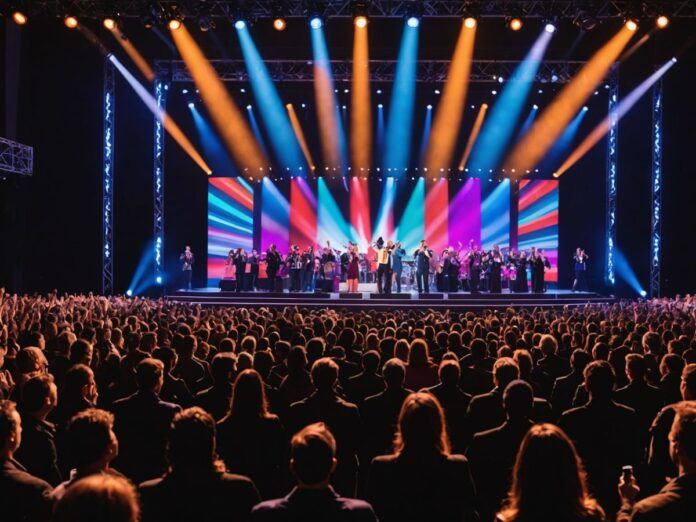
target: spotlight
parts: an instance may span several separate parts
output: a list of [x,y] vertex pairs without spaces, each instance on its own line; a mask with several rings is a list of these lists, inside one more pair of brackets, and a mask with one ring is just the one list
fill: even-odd
[[301,106],[301,108],[306,108],[306,104],[304,103],[302,103]]
[[287,24],[284,18],[278,18],[274,19],[273,23],[273,27],[278,31],[282,31],[286,28]]
[[641,290],[640,292],[640,296],[642,297],[646,297],[647,296],[647,292],[645,290]]
[[199,16],[198,22],[199,28],[201,32],[207,32],[215,28],[215,23],[210,17],[206,15]]
[[246,107],[247,110],[252,110],[252,105],[250,104],[249,103]]
[[573,19],[573,23],[583,31],[587,32],[593,30],[597,25],[597,19],[593,16],[586,10],[580,9],[577,13]]
[[658,28],[663,29],[669,24],[669,19],[667,16],[661,15],[656,20],[656,24]]
[[376,94],[382,94],[382,90],[381,89],[377,89],[376,92]]
[[128,289],[126,292],[126,294],[129,298],[130,297],[133,295],[133,291],[132,289]]
[[534,110],[538,110],[539,106],[536,104],[534,104],[533,107]]
[[112,18],[106,18],[103,20],[103,24],[104,28],[111,31],[112,30],[116,27],[116,21]]
[[188,104],[188,108],[191,109],[193,109],[195,105],[194,102],[189,102]]
[[585,112],[589,110],[590,109],[586,106],[585,107],[584,105],[582,110]]
[[412,28],[417,28],[419,25],[420,21],[418,17],[412,16],[407,19],[407,25]]
[[170,30],[178,30],[181,26],[181,21],[177,19],[173,19],[169,21],[168,26]]
[[78,25],[78,21],[76,17],[72,16],[66,16],[64,19],[64,23],[67,28],[72,29],[76,28]]
[[313,29],[317,30],[322,28],[323,26],[323,22],[320,16],[315,16],[310,19],[310,27]]
[[163,280],[162,276],[157,276],[156,279],[156,283],[158,284],[162,284]]
[[384,108],[383,107],[383,103],[382,105],[381,103],[376,106],[380,109]]
[[246,23],[244,20],[238,19],[240,20],[235,21],[234,26],[237,30],[242,30],[246,28]]
[[516,17],[514,18],[509,19],[508,24],[508,28],[514,31],[518,31],[522,28],[523,24],[522,20]]
[[182,89],[182,94],[188,94],[189,90],[188,92],[188,89]]
[[434,92],[437,95],[441,94],[441,91],[439,89],[435,89]]
[[428,110],[432,110],[433,106],[430,104],[428,104],[427,107]]
[[628,30],[633,32],[637,30],[638,27],[637,22],[631,19],[628,19],[625,23],[625,25]]
[[497,95],[497,91],[496,90],[492,90],[491,93],[493,95]]
[[549,33],[554,33],[556,30],[556,26],[552,23],[546,23],[545,27],[545,31]]
[[355,16],[354,23],[357,28],[364,28],[366,27],[368,23],[368,19],[367,17],[363,15]]
[[558,77],[556,74],[552,74],[551,79],[551,80],[553,83],[557,82],[559,78]]
[[502,83],[504,82],[504,78],[501,76],[499,76],[497,81],[499,82],[497,83]]
[[21,26],[26,24],[28,20],[27,16],[23,13],[19,11],[15,11],[12,15],[12,19],[16,24]]
[[476,27],[477,23],[476,19],[472,17],[467,17],[464,21],[465,28],[466,27],[471,29]]

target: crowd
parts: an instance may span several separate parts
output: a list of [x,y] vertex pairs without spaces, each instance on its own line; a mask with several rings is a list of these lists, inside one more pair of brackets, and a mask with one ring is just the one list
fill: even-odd
[[79,295],[16,296],[0,291],[0,520],[7,521],[315,521],[680,521],[693,520],[696,507],[696,299],[692,296],[565,309],[504,309],[462,313],[427,311],[369,311],[204,307],[152,299]]

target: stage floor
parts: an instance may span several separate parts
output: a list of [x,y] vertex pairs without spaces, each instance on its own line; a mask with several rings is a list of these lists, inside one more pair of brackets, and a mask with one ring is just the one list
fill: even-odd
[[472,294],[468,292],[419,294],[415,292],[406,292],[398,294],[382,295],[370,292],[361,292],[352,294],[342,293],[304,293],[234,292],[222,291],[218,288],[199,288],[190,290],[179,290],[166,295],[168,300],[210,306],[261,307],[277,307],[294,306],[318,308],[397,309],[443,309],[474,310],[513,307],[517,308],[583,306],[589,303],[596,304],[613,303],[615,298],[589,292],[574,292],[562,289],[541,294],[523,293],[511,293],[505,290],[500,294],[492,294],[484,293]]

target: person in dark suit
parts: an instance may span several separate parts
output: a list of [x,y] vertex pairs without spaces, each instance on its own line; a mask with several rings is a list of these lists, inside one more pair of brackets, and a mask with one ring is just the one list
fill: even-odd
[[163,373],[164,367],[161,361],[149,358],[140,362],[136,368],[136,380],[138,387],[138,392],[113,404],[113,411],[116,417],[114,430],[120,443],[119,456],[115,463],[116,467],[135,482],[138,482],[161,475],[166,468],[165,451],[167,434],[174,415],[181,410],[180,406],[160,400],[158,395],[163,383]]
[[572,407],[572,403],[577,389],[584,381],[583,372],[585,368],[592,360],[591,355],[582,349],[578,348],[573,351],[570,360],[572,371],[567,375],[556,379],[551,393],[550,400],[553,410],[555,419],[560,418],[561,414]]
[[[277,279],[277,274],[282,261],[280,254],[278,252],[275,244],[271,244],[268,249],[266,255],[268,290],[270,292],[278,292]],[[279,290],[282,291],[282,286]]]
[[69,369],[65,375],[63,387],[59,392],[59,401],[57,406],[50,414],[49,419],[56,424],[59,432],[63,430],[72,416],[81,411],[95,406],[98,398],[97,386],[95,380],[93,371],[87,366],[83,364],[76,364]]
[[365,399],[381,392],[385,389],[384,379],[377,373],[380,360],[380,353],[374,350],[369,350],[362,355],[362,371],[356,375],[349,377],[345,387],[345,392],[348,399],[361,408]]
[[22,419],[22,443],[15,455],[16,459],[33,475],[44,480],[55,487],[61,482],[61,475],[58,465],[58,458],[56,446],[56,430],[55,425],[46,420],[48,415],[54,408],[58,400],[57,389],[50,375],[42,374],[31,378],[24,384],[20,408]]
[[142,507],[142,522],[182,522],[186,521],[213,522],[248,520],[253,506],[261,500],[255,485],[249,478],[225,472],[223,463],[216,459],[215,420],[201,408],[193,407],[175,414],[169,434],[168,457],[170,468],[162,477],[142,483],[139,487]]
[[140,508],[138,502],[138,497],[134,485],[124,477],[111,474],[95,474],[79,480],[74,484],[56,504],[51,522],[89,522],[99,520],[108,520],[112,522],[140,522]]
[[558,343],[552,335],[546,334],[541,337],[539,345],[543,357],[537,361],[537,366],[552,378],[552,382],[559,377],[567,375],[572,371],[568,360],[558,356]]
[[678,469],[678,476],[666,484],[656,495],[650,496],[636,503],[635,502],[640,490],[633,475],[628,481],[622,476],[619,482],[619,492],[622,499],[622,507],[616,522],[686,522],[693,519],[696,512],[696,401],[683,401],[675,406],[676,413],[670,432],[670,452],[673,460]]
[[487,357],[487,347],[486,342],[482,339],[475,339],[471,342],[470,349],[470,353],[464,356],[460,360],[461,374],[461,388],[466,392],[473,396],[483,394],[489,392],[494,387],[493,376],[490,370],[492,366],[493,361]]
[[214,382],[211,387],[198,393],[195,398],[195,405],[199,406],[212,415],[216,422],[220,421],[229,411],[232,394],[233,382],[236,370],[237,359],[234,354],[227,352],[215,354],[212,360],[211,367],[212,378]]
[[178,357],[176,353],[172,348],[166,347],[162,347],[153,350],[153,357],[163,362],[164,366],[164,374],[163,385],[160,394],[160,398],[166,402],[172,402],[178,404],[184,408],[189,407],[193,404],[194,398],[184,380],[173,375],[172,373],[178,362]]
[[630,383],[615,391],[613,395],[614,401],[629,407],[635,410],[638,418],[643,448],[648,441],[648,429],[656,415],[663,405],[662,395],[659,389],[647,383],[646,378],[646,367],[643,356],[639,354],[629,354],[626,358],[625,371]]
[[503,405],[503,392],[507,385],[519,377],[519,372],[518,367],[512,358],[504,357],[496,360],[493,369],[493,378],[495,386],[492,391],[484,394],[474,396],[469,405],[467,413],[468,424],[472,434],[484,431],[501,425],[505,421],[506,417]]
[[392,454],[375,457],[370,468],[367,490],[367,497],[382,522],[437,520],[456,521],[477,521],[478,517],[474,507],[475,491],[467,460],[463,455],[451,454],[443,410],[434,395],[426,392],[410,394],[404,402],[399,416],[398,429]]
[[14,454],[20,446],[22,437],[21,418],[16,409],[14,402],[7,400],[0,400],[0,495],[1,517],[3,522],[44,521],[49,520],[52,508],[51,485],[45,481],[32,475],[18,462],[14,458]]
[[481,520],[492,520],[510,486],[512,471],[520,444],[533,423],[530,419],[532,413],[534,394],[531,386],[523,380],[514,380],[506,387],[502,397],[507,419],[503,424],[495,428],[475,434],[466,454],[470,462],[473,478],[477,488],[477,504]]
[[188,388],[194,395],[199,391],[209,387],[214,383],[210,374],[209,364],[195,356],[197,348],[198,341],[196,337],[192,335],[185,335],[181,341],[178,352],[178,361],[172,374],[184,380]]
[[339,493],[349,496],[355,496],[357,465],[357,459],[361,430],[361,421],[357,406],[340,398],[336,391],[339,367],[331,358],[325,357],[316,361],[312,366],[311,373],[312,382],[316,389],[314,393],[305,399],[291,405],[288,418],[290,433],[295,433],[311,423],[324,422],[335,436],[337,443],[338,462],[332,483]]
[[272,498],[286,491],[287,439],[279,418],[268,411],[264,386],[260,376],[255,370],[247,369],[240,373],[235,381],[231,407],[228,413],[217,425],[218,453],[225,463],[228,470],[251,478],[264,499]]
[[429,281],[430,263],[433,253],[428,247],[425,240],[421,240],[418,249],[414,252],[414,256],[416,263],[416,277],[418,293],[429,293],[429,288],[430,284]]
[[423,389],[436,397],[443,408],[453,451],[463,453],[466,447],[468,430],[466,424],[466,415],[471,396],[461,390],[459,386],[460,378],[460,368],[457,360],[445,359],[440,364],[438,371],[440,383],[432,387]]
[[384,365],[382,371],[386,387],[384,391],[366,399],[360,411],[365,426],[364,449],[366,457],[364,461],[368,462],[375,456],[387,453],[391,450],[399,414],[404,401],[411,392],[403,387],[406,370],[404,362],[396,358],[391,358]]
[[254,507],[251,519],[255,522],[284,522],[289,520],[313,522],[327,521],[340,522],[376,522],[377,518],[371,506],[365,501],[339,496],[330,485],[331,476],[337,465],[336,452],[336,440],[324,423],[316,423],[305,427],[292,437],[290,468],[298,484],[287,496],[263,502]]
[[614,383],[614,374],[611,365],[606,361],[594,361],[584,370],[585,386],[588,391],[590,399],[587,404],[567,411],[562,415],[559,425],[574,443],[585,464],[591,489],[607,512],[612,514],[620,507],[614,478],[624,465],[632,465],[637,468],[640,452],[638,433],[638,420],[635,411],[612,400],[612,391]]
[[243,291],[245,286],[245,279],[247,259],[247,254],[242,248],[238,248],[233,256],[233,260],[235,268],[235,291],[238,293]]

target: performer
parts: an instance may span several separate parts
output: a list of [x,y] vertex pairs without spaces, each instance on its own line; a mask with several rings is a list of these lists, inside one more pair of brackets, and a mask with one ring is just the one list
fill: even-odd
[[547,291],[545,277],[545,272],[552,267],[551,265],[543,250],[544,249],[537,249],[537,260],[536,264],[537,274],[537,288],[540,293],[544,293]]
[[537,271],[535,269],[535,265],[537,256],[536,247],[531,246],[530,250],[530,254],[528,258],[528,262],[530,267],[531,282],[532,292],[536,292],[537,285],[536,280]]
[[402,247],[401,242],[397,242],[395,246],[394,251],[392,255],[392,268],[396,285],[397,293],[401,293],[401,280],[403,268],[403,258],[406,253]]
[[516,271],[516,277],[514,285],[515,292],[524,293],[528,292],[528,286],[527,269],[528,261],[526,251],[523,251],[518,254],[520,255],[515,257]]
[[415,251],[414,256],[416,263],[416,277],[418,293],[422,293],[429,294],[429,283],[430,261],[432,257],[432,251],[428,249],[427,244],[425,240],[421,240],[419,246]]
[[244,281],[246,269],[247,257],[246,252],[242,248],[238,248],[236,251],[234,256],[235,274],[236,281],[235,290],[238,293],[242,291],[244,287]]
[[302,290],[305,291],[313,292],[315,287],[315,260],[314,247],[310,245],[303,254],[302,259],[303,269],[302,286]]
[[346,271],[346,275],[347,289],[348,293],[354,293],[358,292],[359,270],[359,256],[357,250],[357,246],[350,247],[348,252],[349,260]]
[[194,256],[191,250],[190,246],[186,246],[184,252],[180,256],[180,261],[182,261],[182,270],[187,291],[191,289],[192,279],[192,265],[194,264],[195,260]]
[[587,291],[588,289],[586,274],[587,269],[586,264],[588,257],[584,250],[580,247],[577,247],[574,257],[574,267],[575,277],[572,288],[572,292],[581,291]]
[[276,244],[271,244],[266,254],[267,273],[269,292],[277,292],[277,277],[276,277],[282,261],[280,254],[277,251]]
[[479,288],[482,264],[482,254],[477,245],[474,245],[473,250],[469,254],[469,269],[470,279],[469,284],[471,293],[479,293]]
[[489,289],[489,293],[501,293],[502,289],[502,281],[501,274],[502,276],[503,257],[498,245],[494,245],[494,249],[490,252],[488,261],[490,270]]
[[234,249],[230,249],[227,257],[225,261],[223,279],[232,279],[234,274],[234,259],[235,251]]
[[330,245],[330,243],[327,239],[327,246],[323,248],[323,251],[320,262],[321,266],[321,272],[324,279],[332,279],[334,275],[335,271],[336,259],[334,252]]
[[448,284],[448,288],[449,292],[459,292],[459,277],[460,265],[459,252],[452,247],[450,247],[449,252],[449,261],[447,271]]
[[259,266],[260,258],[256,249],[252,249],[252,253],[247,259],[250,265],[251,285],[251,290],[258,290],[258,284]]
[[377,277],[378,293],[383,294],[391,294],[391,283],[392,279],[391,275],[392,263],[391,257],[393,248],[393,242],[389,239],[385,246],[383,238],[379,237],[375,245],[377,248],[377,263],[378,261]]
[[301,256],[298,245],[293,245],[290,252],[286,258],[286,262],[290,271],[290,292],[299,292],[301,289],[301,284],[303,268],[302,256]]

